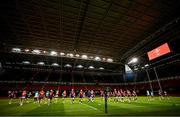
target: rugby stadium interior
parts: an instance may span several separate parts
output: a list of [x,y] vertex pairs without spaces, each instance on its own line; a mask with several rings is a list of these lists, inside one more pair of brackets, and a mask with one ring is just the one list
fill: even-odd
[[[0,1],[0,23],[1,21],[0,31],[0,115],[80,115],[169,115],[180,115],[177,110],[180,109],[180,78],[180,15],[180,0],[9,0],[4,1]],[[40,113],[38,112],[44,105],[40,107],[33,105],[33,100],[28,108],[29,103],[19,107],[18,101],[23,90],[33,93],[32,98],[34,97],[34,91],[39,91],[43,89],[45,91],[50,90],[60,90],[59,101],[60,107],[56,104],[53,106],[62,109],[62,104],[64,108],[59,112],[51,107],[49,113]],[[135,110],[128,111],[128,106],[129,102],[119,102],[115,106],[110,98],[104,97],[109,104],[108,109],[105,105],[106,110],[104,114],[104,102],[100,98],[101,90],[107,93],[115,91],[114,89],[121,90],[119,89],[135,91],[141,102],[131,102],[132,109],[138,105],[142,110],[148,105],[157,108],[165,107],[165,109],[148,110],[143,113]],[[61,93],[66,89],[69,97],[69,93],[73,88],[77,96],[80,90],[86,92],[93,89],[95,93],[95,100],[93,104],[84,101],[85,111],[81,109],[75,114],[73,113],[77,108],[81,108],[77,100],[77,105],[71,108],[70,103],[64,104],[61,99]],[[16,102],[10,105],[8,103],[8,91],[16,91],[17,94],[15,98]],[[150,100],[147,104],[141,103],[146,102],[147,90],[153,91],[155,100]],[[16,110],[21,111],[22,107],[27,108],[21,112],[17,113]],[[4,107],[10,108],[12,113],[4,109]],[[168,95],[170,98],[168,101],[164,98]],[[161,95],[165,90],[168,93]],[[163,99],[159,100],[159,94]],[[127,110],[123,110],[126,106]],[[48,111],[48,108],[43,109]],[[89,112],[85,113],[86,109]]]

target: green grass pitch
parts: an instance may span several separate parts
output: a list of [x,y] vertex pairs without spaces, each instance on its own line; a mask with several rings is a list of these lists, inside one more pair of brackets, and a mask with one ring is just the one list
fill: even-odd
[[59,99],[57,103],[54,102],[48,106],[47,104],[42,104],[39,106],[33,102],[33,98],[32,100],[31,98],[29,103],[24,103],[24,105],[23,106],[19,106],[19,99],[12,100],[12,104],[8,104],[9,100],[7,99],[0,99],[0,114],[1,116],[10,115],[14,115],[18,116],[20,115],[24,116],[29,115],[27,116],[35,115],[40,116],[38,115],[49,116],[47,115],[54,116],[64,115],[63,116],[69,115],[74,116],[74,115],[78,116],[83,115],[83,116],[108,115],[159,115],[157,116],[164,115],[180,115],[180,97],[170,97],[169,101],[168,99],[161,100],[157,97],[150,101],[147,100],[147,97],[138,97],[138,101],[136,102],[133,101],[129,103],[130,102],[122,102],[114,103],[113,101],[109,100],[108,101],[108,111],[107,115],[104,111],[104,101],[99,98],[96,97],[93,103],[88,103],[86,99],[85,98],[83,104],[79,104],[79,100],[76,98],[74,104],[70,104],[70,100],[68,97],[65,101],[65,103],[62,103],[62,99]]

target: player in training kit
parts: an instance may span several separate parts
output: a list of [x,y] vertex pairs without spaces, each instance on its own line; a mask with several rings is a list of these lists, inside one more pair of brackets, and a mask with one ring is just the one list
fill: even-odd
[[114,103],[118,101],[118,99],[117,90],[115,88],[113,94],[114,99]]
[[94,92],[95,91],[91,90],[90,95],[90,101],[93,102],[94,100]]
[[45,96],[45,93],[42,89],[39,93],[39,103],[40,105],[43,100]]
[[46,91],[45,96],[47,104],[48,103],[49,97],[49,91]]
[[88,101],[89,103],[91,100],[91,93],[89,89],[87,93]]
[[34,97],[34,103],[40,102],[39,101],[39,93],[40,92],[36,91]]
[[122,102],[121,98],[121,96],[122,98],[121,93],[119,89],[117,93],[118,98],[118,102],[121,101]]
[[53,91],[52,89],[49,93],[49,98],[48,105],[49,107],[50,103],[52,103],[53,95]]
[[24,101],[26,98],[27,93],[26,90],[24,90],[21,95],[20,102],[20,106],[22,106],[24,102]]
[[71,104],[73,104],[74,103],[75,93],[73,88],[70,93]]
[[169,98],[166,91],[164,91],[164,98],[168,99],[169,101]]
[[56,104],[57,103],[59,96],[59,90],[56,90],[55,99]]
[[104,91],[101,90],[100,92],[101,100],[105,99],[104,98]]
[[134,102],[135,101],[137,101],[137,95],[135,90],[133,90],[132,94]]
[[64,103],[66,96],[66,90],[64,90],[62,94],[63,103]]
[[163,94],[161,93],[163,93],[160,89],[158,92],[159,96],[159,100],[162,100],[163,98]]
[[83,94],[84,94],[82,90],[80,90],[79,95],[79,103],[82,104],[82,102]]
[[27,103],[29,103],[29,100],[32,94],[33,93],[29,92],[27,94]]
[[150,100],[151,96],[149,90],[147,90],[146,93],[148,100]]
[[10,105],[13,99],[14,97],[15,99],[15,92],[13,91],[8,91],[8,97],[10,98],[9,103]]
[[131,100],[131,93],[128,89],[127,92],[127,99],[129,103]]

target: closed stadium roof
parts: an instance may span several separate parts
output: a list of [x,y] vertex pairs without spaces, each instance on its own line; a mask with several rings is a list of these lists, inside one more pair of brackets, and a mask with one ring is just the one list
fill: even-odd
[[31,49],[31,48],[36,49],[52,50],[67,52],[82,54],[91,54],[101,56],[111,57],[116,61],[120,62],[135,53],[131,50],[137,50],[133,49],[144,40],[146,42],[139,46],[142,46],[157,39],[145,40],[155,32],[170,22],[177,18],[178,18],[180,5],[180,1],[176,0],[103,0],[15,0],[9,1],[5,1],[0,1],[0,11],[1,15],[0,17],[1,27],[0,25],[1,50],[5,50],[5,48],[19,47]]

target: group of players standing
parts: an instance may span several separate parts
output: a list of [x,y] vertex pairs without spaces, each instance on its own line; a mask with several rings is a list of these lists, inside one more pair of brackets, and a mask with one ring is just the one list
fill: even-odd
[[[114,89],[113,91],[109,92],[107,92],[107,96],[110,100],[111,101],[118,102],[122,102],[126,101],[130,102],[133,101],[137,101],[137,94],[135,90],[134,90],[131,92],[130,90],[126,90],[118,89],[120,90]],[[101,90],[101,95],[102,99],[105,97],[104,94],[103,90],[102,92]]]
[[[53,90],[47,91],[42,90],[40,91],[35,91],[34,96],[34,103],[38,103],[40,105],[42,103],[47,103],[49,106],[51,102],[52,104],[52,99],[54,98],[56,104],[60,96],[60,94],[59,90],[56,90],[55,94]],[[31,92],[26,92],[28,91],[24,90],[21,92],[20,101],[20,105],[21,107],[24,103],[25,102],[29,103],[29,101],[28,101],[32,94]],[[15,99],[16,97],[17,92],[15,91],[8,91],[8,96],[10,99],[9,103],[10,105],[14,97]],[[94,99],[93,99],[95,95],[93,90],[89,90],[87,94],[87,96],[89,99],[88,103],[89,102],[93,102]],[[69,95],[70,99],[70,103],[73,104],[74,102],[74,100],[76,95],[74,89],[71,89],[71,91]],[[79,103],[82,104],[82,100],[85,96],[85,92],[82,91],[84,90],[80,90],[78,94],[79,99]],[[67,98],[67,94],[65,89],[62,93],[62,99],[63,101],[61,102],[65,103],[65,98]]]
[[[106,93],[108,94],[105,97],[105,91],[102,90],[100,91],[99,92],[100,95],[102,100],[106,97],[110,100],[108,101],[121,102],[127,101],[129,102],[133,101],[137,101],[137,94],[135,90],[132,91],[128,90],[119,89],[117,90],[115,89]],[[47,103],[49,106],[52,102],[52,99],[56,100],[54,101],[56,104],[59,98],[62,97],[62,103],[65,103],[65,98],[66,100],[67,96],[66,90],[63,91],[61,95],[61,96],[60,95],[59,89],[54,92],[53,90],[47,91],[42,90],[40,91],[35,91],[34,94],[34,103],[38,103],[39,105],[42,103]],[[76,96],[79,98],[79,103],[82,104],[83,100],[83,98],[87,97],[88,98],[88,102],[93,102],[94,100],[95,94],[93,90],[88,90],[86,94],[82,89],[78,92],[77,96],[76,94],[74,90],[75,89],[71,89],[71,90],[69,94],[70,99],[70,103],[73,104]],[[30,103],[29,102],[29,98],[31,98],[32,94],[32,93],[25,90],[24,89],[21,93],[20,100],[20,106],[22,106],[24,102]],[[15,99],[16,97],[17,91],[8,91],[8,96],[10,99],[9,103],[10,105],[14,97]],[[162,92],[161,90],[158,91],[159,99],[164,99],[166,96],[168,100],[167,92],[166,91]],[[147,90],[146,93],[148,100],[154,99],[152,97],[154,96],[153,91],[152,91]]]

